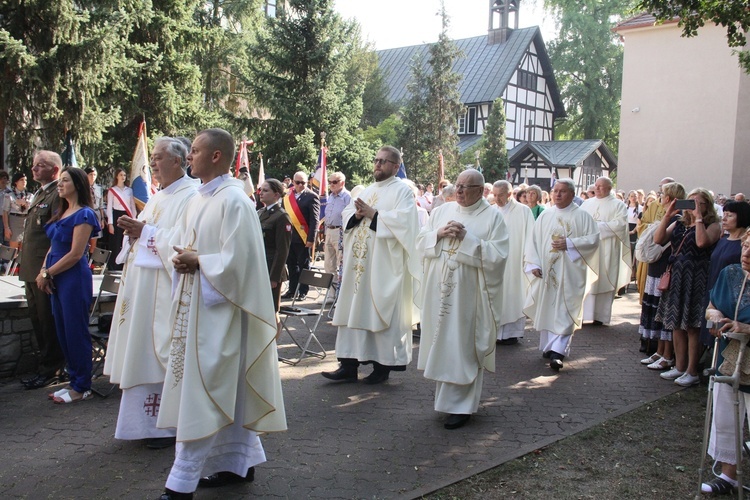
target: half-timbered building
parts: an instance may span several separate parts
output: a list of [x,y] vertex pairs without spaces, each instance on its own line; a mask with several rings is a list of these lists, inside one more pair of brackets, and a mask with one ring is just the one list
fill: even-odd
[[[464,115],[458,119],[459,150],[463,151],[478,143],[484,130],[492,103],[499,97],[503,98],[505,108],[507,145],[509,150],[525,141],[552,141],[554,137],[555,120],[566,115],[540,29],[536,27],[518,29],[518,0],[498,0],[490,4],[488,35],[456,40],[455,44],[463,55],[454,62],[453,70],[463,76],[460,86],[461,101],[466,106]],[[421,52],[427,60],[429,44],[378,51],[379,63],[389,87],[389,97],[392,102],[404,104],[408,97],[407,85],[411,78],[410,63]],[[510,20],[514,20],[514,28],[510,27]]]

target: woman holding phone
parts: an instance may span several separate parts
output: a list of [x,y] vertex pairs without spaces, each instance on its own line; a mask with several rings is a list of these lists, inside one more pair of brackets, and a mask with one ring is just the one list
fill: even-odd
[[[662,379],[672,380],[679,385],[688,387],[699,383],[698,364],[701,353],[700,332],[701,322],[705,309],[703,301],[706,291],[711,254],[722,233],[721,227],[710,192],[702,188],[696,188],[689,193],[687,200],[673,200],[667,205],[665,214],[654,234],[654,242],[663,245],[671,241],[672,253],[670,257],[671,277],[668,290],[663,292],[657,311],[656,320],[663,323],[664,328],[672,330],[675,355],[675,367],[661,374]],[[680,207],[685,207],[680,219],[670,224],[670,220],[677,214]]]

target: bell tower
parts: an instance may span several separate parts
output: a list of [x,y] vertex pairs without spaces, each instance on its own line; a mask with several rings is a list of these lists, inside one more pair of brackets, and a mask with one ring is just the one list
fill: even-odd
[[[489,0],[489,16],[488,39],[488,44],[491,45],[505,42],[513,29],[518,29],[518,17],[520,0]],[[513,25],[511,28],[511,20]]]

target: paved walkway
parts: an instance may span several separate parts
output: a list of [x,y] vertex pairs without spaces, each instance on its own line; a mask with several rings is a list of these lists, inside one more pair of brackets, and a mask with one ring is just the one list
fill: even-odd
[[[560,375],[552,373],[537,349],[538,335],[530,331],[523,343],[497,350],[497,373],[485,375],[481,409],[465,428],[453,431],[443,429],[443,416],[433,411],[434,385],[416,370],[417,342],[415,338],[414,360],[406,373],[393,373],[390,381],[379,386],[328,383],[319,373],[337,367],[334,353],[335,329],[325,324],[319,337],[330,353],[325,360],[307,359],[296,367],[281,365],[289,431],[262,438],[269,460],[258,467],[254,484],[228,487],[218,491],[200,491],[196,498],[413,498],[485,470],[677,391],[679,387],[639,365],[637,325],[640,310],[635,292],[615,302],[613,327],[586,327],[573,338],[572,353]],[[4,458],[0,467],[0,498],[152,499],[159,496],[172,462],[173,449],[151,451],[138,442],[115,441],[113,436],[119,400],[119,390],[106,399],[99,398],[68,406],[57,406],[46,400],[46,391],[23,391],[16,379],[0,383],[0,428]],[[98,380],[94,385],[104,388],[107,380]]]

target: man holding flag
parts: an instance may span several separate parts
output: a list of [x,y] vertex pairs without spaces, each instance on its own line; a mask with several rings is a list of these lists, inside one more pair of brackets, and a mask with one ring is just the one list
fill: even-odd
[[[301,271],[310,267],[311,252],[316,238],[319,220],[320,208],[320,199],[314,192],[307,188],[308,175],[304,172],[300,171],[295,173],[293,179],[293,188],[284,199],[284,207],[291,219],[293,227],[291,244],[287,262],[289,277],[289,285],[288,292],[281,297],[285,300],[289,300],[293,298],[296,291]],[[308,286],[300,286],[298,300],[302,300],[307,296]]]

